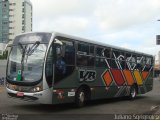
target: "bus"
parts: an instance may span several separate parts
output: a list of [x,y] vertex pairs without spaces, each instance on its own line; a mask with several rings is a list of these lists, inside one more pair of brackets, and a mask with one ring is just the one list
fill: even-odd
[[45,104],[75,103],[78,107],[82,107],[88,100],[104,99],[111,98],[126,96],[131,99],[135,99],[138,94],[143,94],[152,90],[153,86],[153,69],[154,57],[151,55],[143,53],[117,47],[103,43],[80,38],[56,32],[32,32],[30,33],[26,33],[16,36],[11,47],[10,53],[8,57],[6,73],[6,87],[8,96],[11,97],[34,102]]

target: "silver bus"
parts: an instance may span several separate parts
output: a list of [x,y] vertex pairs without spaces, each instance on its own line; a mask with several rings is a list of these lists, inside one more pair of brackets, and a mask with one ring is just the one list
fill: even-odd
[[32,33],[27,33],[16,36],[13,42],[10,53],[8,58],[6,74],[6,87],[9,97],[12,97],[44,104],[56,104],[74,102],[79,107],[83,106],[86,101],[91,100],[117,97],[128,96],[128,98],[134,99],[138,94],[143,94],[152,90],[153,86],[153,66],[154,60],[152,55],[147,54],[109,45],[102,43],[80,38],[55,32],[50,33],[48,32],[34,32]]

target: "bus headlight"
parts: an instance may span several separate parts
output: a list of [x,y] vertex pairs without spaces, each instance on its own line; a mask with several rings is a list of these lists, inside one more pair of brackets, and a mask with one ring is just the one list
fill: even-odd
[[7,82],[6,87],[12,90],[16,90],[17,86],[15,85],[13,85],[8,83]]
[[37,92],[42,91],[42,88],[38,86],[37,86],[33,88],[33,92]]

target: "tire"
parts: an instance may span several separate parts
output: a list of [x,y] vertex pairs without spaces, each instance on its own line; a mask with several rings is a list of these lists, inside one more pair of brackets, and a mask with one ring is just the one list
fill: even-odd
[[137,90],[135,85],[133,85],[132,87],[131,85],[129,98],[132,100],[134,100],[137,96]]
[[86,97],[85,90],[83,88],[79,88],[77,92],[76,91],[75,101],[76,107],[83,107],[85,103],[86,99]]

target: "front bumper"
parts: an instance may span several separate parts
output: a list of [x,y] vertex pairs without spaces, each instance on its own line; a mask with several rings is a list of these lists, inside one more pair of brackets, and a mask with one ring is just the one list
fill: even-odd
[[23,94],[23,96],[17,96],[17,93],[20,91],[15,91],[8,88],[6,88],[7,92],[9,97],[16,98],[18,98],[22,100],[27,101],[39,103],[46,104],[52,104],[52,93],[50,89],[48,89],[38,92],[32,93],[22,92]]

